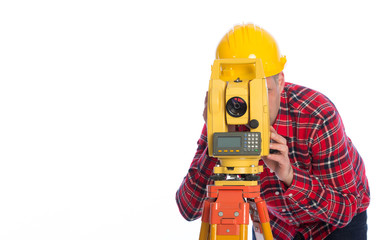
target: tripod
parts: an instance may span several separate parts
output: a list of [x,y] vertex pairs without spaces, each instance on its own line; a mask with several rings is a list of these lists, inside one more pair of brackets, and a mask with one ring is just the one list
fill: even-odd
[[[202,221],[199,240],[247,240],[248,236],[249,212],[253,221],[255,231],[258,231],[263,234],[265,240],[273,240],[266,204],[265,201],[260,198],[260,186],[258,183],[259,176],[251,175],[246,175],[246,179],[254,178],[255,180],[249,181],[241,179],[231,180],[220,180],[228,177],[223,174],[215,175],[215,185],[211,185],[207,187],[207,198],[204,203],[202,217]],[[254,173],[261,169],[261,165],[257,167],[251,167]],[[215,169],[215,173],[222,167],[218,167]]]

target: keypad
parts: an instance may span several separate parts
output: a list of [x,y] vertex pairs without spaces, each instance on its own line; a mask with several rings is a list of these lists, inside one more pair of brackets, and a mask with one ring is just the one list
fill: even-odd
[[246,152],[256,152],[260,151],[260,134],[258,131],[257,133],[249,132],[250,133],[245,133],[244,136],[243,150]]

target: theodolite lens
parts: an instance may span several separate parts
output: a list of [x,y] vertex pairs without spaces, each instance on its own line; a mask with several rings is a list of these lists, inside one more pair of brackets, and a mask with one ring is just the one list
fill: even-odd
[[246,113],[247,109],[247,105],[245,101],[242,98],[238,97],[233,97],[227,101],[226,108],[227,112],[233,117],[240,117],[244,115]]

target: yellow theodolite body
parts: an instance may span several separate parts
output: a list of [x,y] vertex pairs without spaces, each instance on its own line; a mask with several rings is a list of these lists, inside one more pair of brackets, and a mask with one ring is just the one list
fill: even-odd
[[[214,174],[257,174],[263,171],[262,166],[257,166],[261,157],[269,154],[270,134],[270,127],[268,98],[268,94],[266,81],[261,60],[256,58],[252,59],[248,58],[234,58],[230,59],[216,59],[212,67],[212,72],[209,86],[207,107],[207,135],[209,156],[216,157],[220,159],[220,166],[214,168]],[[251,125],[250,130],[250,134],[246,133],[234,133],[229,131],[229,125]],[[222,184],[225,182],[217,181],[216,184]],[[228,185],[235,182],[226,181]]]
[[[199,240],[247,240],[249,216],[250,210],[255,232],[262,233],[265,240],[273,240],[266,202],[260,197],[259,173],[263,172],[263,167],[258,165],[261,158],[270,154],[270,123],[267,84],[266,77],[274,76],[283,70],[286,61],[285,57],[281,56],[276,42],[268,32],[252,24],[236,26],[223,37],[218,46],[210,80],[207,101],[207,129],[208,151],[209,156],[219,158],[219,163],[214,169],[211,179],[214,180],[214,185],[207,185],[207,197],[203,204],[202,223]],[[246,125],[250,128],[240,127],[240,125]]]

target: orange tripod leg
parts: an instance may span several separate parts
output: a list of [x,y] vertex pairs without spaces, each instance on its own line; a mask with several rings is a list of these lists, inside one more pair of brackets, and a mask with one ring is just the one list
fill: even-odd
[[265,201],[263,200],[259,197],[258,197],[254,199],[254,201],[256,204],[257,209],[261,225],[263,234],[265,240],[273,240],[273,238],[270,224],[270,220],[268,214],[267,207]]
[[207,240],[209,239],[210,227],[209,223],[210,209],[210,205],[213,200],[211,199],[206,199],[204,202],[203,208],[201,228],[200,231],[199,240]]

